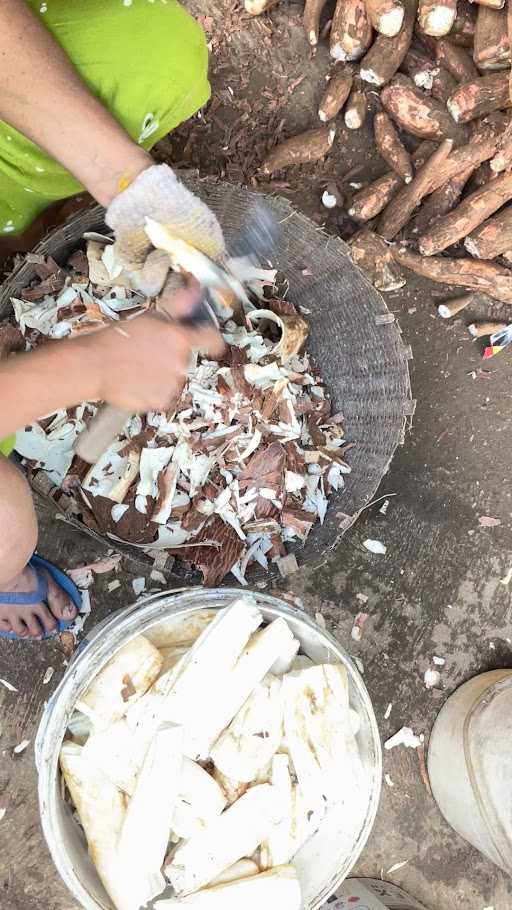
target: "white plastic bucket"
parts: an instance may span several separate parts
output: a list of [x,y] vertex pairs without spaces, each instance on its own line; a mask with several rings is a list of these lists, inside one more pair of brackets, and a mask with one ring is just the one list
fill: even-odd
[[504,669],[487,672],[468,680],[450,696],[437,717],[431,734],[428,756],[428,769],[433,795],[444,817],[457,832],[508,874],[512,875],[512,816],[510,810],[512,799],[512,761],[510,747],[512,739],[512,670]]
[[[165,629],[179,629],[185,641],[205,610],[214,611],[224,607],[240,594],[240,589],[195,589],[179,593],[167,593],[148,598],[115,614],[94,631],[88,645],[74,660],[46,708],[39,727],[35,748],[39,777],[39,801],[43,831],[55,865],[74,898],[87,910],[112,910],[112,905],[101,884],[88,854],[84,837],[62,797],[58,764],[59,751],[75,702],[97,673],[119,648],[138,635],[145,634],[154,639],[160,639]],[[348,811],[344,806],[328,813],[317,832],[294,858],[303,891],[303,910],[317,910],[347,876],[357,860],[371,832],[380,798],[382,761],[379,733],[370,699],[360,675],[349,657],[332,636],[318,626],[306,615],[281,600],[261,593],[251,592],[266,621],[284,617],[295,635],[301,642],[303,652],[315,662],[340,662],[346,666],[349,678],[351,706],[358,712],[361,724],[357,739],[365,773],[364,796]]]

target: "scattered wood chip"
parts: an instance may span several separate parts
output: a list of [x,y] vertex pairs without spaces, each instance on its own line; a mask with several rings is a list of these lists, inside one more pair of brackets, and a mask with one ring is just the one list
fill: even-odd
[[277,566],[282,577],[286,577],[298,571],[299,567],[296,558],[294,554],[290,553],[283,557],[278,558],[276,561]]
[[318,625],[323,629],[325,630],[327,628],[325,618],[322,613],[317,611],[315,614],[315,620],[317,624]]
[[480,527],[487,528],[495,527],[501,525],[501,520],[497,518],[489,516],[479,516],[479,523]]
[[65,656],[68,660],[73,654],[76,649],[77,645],[77,640],[74,634],[67,630],[59,633],[59,639],[62,650]]
[[8,691],[14,692],[18,692],[18,690],[16,687],[6,680],[2,678],[0,678],[0,684],[4,686]]
[[353,626],[351,632],[351,636],[353,640],[357,641],[361,641],[364,629],[365,624],[369,616],[368,613],[359,612],[356,616],[354,620]]
[[135,596],[140,596],[144,591],[146,587],[146,579],[143,577],[138,577],[132,580],[132,586]]
[[433,796],[430,783],[425,757],[425,749],[424,744],[422,741],[416,748],[420,773],[423,783],[427,792],[431,797]]
[[386,871],[386,875],[390,875],[399,870],[409,863],[410,861],[411,860],[406,860],[394,864]]
[[423,733],[419,736],[415,735],[412,729],[409,727],[404,726],[385,742],[384,746],[386,750],[390,750],[398,746],[402,745],[408,748],[416,749],[422,742]]
[[24,739],[18,744],[13,748],[13,753],[17,755],[20,754],[26,750],[26,749],[30,744],[30,740],[28,739]]
[[150,574],[150,579],[153,581],[163,585],[167,584],[167,580],[165,575],[160,571],[156,569],[153,569]]
[[47,685],[51,680],[54,673],[54,668],[49,666],[45,672],[42,682],[43,685]]
[[504,586],[508,586],[512,580],[512,566],[507,572],[505,576],[501,579],[500,578],[500,583],[504,585]]
[[363,547],[370,552],[376,555],[385,555],[387,551],[387,547],[379,540],[368,539],[363,542]]
[[438,670],[434,670],[429,668],[425,671],[424,676],[424,681],[426,689],[431,689],[438,686],[440,682],[441,678],[440,674]]

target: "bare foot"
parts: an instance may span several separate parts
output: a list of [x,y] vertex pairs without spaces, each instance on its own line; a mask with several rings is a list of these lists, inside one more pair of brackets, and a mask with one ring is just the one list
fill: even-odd
[[[0,590],[0,631],[13,632],[21,638],[42,639],[44,633],[50,633],[56,629],[58,620],[70,621],[75,617],[77,610],[71,599],[56,583],[46,571],[45,573],[48,584],[48,604],[40,603],[27,605],[3,603]],[[8,590],[14,593],[30,593],[36,590],[38,583],[36,573],[32,567],[28,566],[10,584]]]

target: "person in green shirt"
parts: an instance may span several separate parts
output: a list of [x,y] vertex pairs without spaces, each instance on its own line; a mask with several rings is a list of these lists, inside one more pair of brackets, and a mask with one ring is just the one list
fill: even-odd
[[[211,211],[182,185],[168,165],[155,166],[149,152],[154,143],[197,111],[209,98],[206,38],[197,22],[174,0],[11,0],[0,4],[0,240],[24,232],[49,205],[86,189],[107,210],[106,221],[113,229],[120,256],[138,289],[154,295],[164,284],[167,266],[161,259],[157,271],[143,230],[146,215],[155,217],[214,258],[223,251],[222,231]],[[28,483],[8,456],[13,447],[15,431],[57,409],[88,400],[106,400],[133,413],[166,408],[184,377],[191,349],[202,349],[214,356],[222,350],[221,338],[214,329],[187,329],[149,313],[132,322],[126,339],[109,328],[85,337],[45,345],[36,352],[14,355],[0,363],[0,636],[43,639],[70,624],[79,605],[79,594],[63,571],[34,555],[37,544],[37,522]],[[197,304],[198,290],[186,289],[161,302],[171,315],[188,313]]]

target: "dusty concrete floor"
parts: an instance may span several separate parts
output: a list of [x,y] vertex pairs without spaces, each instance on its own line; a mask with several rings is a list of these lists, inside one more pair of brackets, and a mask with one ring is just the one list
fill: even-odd
[[[364,678],[374,703],[383,741],[405,723],[427,736],[444,698],[467,677],[491,668],[512,666],[510,588],[500,582],[512,566],[510,535],[512,507],[509,485],[509,443],[512,431],[512,361],[506,353],[490,363],[489,373],[479,373],[480,351],[468,339],[462,319],[448,325],[436,317],[434,303],[444,293],[411,277],[405,289],[386,298],[414,352],[412,383],[418,407],[404,446],[397,454],[379,493],[393,494],[386,517],[379,514],[379,504],[368,509],[321,568],[313,572],[304,567],[289,584],[311,614],[321,611],[330,630],[364,665]],[[193,143],[183,152],[183,163],[199,165],[203,173],[221,173],[251,181],[253,131],[249,142],[232,130],[222,157],[215,157],[215,136],[238,121],[225,86],[233,86],[256,105],[263,147],[284,116],[286,133],[312,124],[327,65],[323,50],[311,61],[293,17],[300,8],[289,6],[258,24],[228,20],[234,36],[228,48],[214,41],[214,97],[219,101],[214,118],[199,120]],[[0,685],[0,808],[7,810],[0,824],[0,906],[6,910],[72,910],[75,906],[54,870],[40,832],[32,745],[18,757],[11,749],[24,738],[33,741],[41,711],[65,670],[65,657],[55,644],[19,644],[0,641],[0,675],[19,689],[12,693]],[[432,910],[451,908],[508,910],[512,899],[512,883],[448,828],[424,786],[414,751],[399,749],[385,754],[385,768],[395,787],[384,786],[377,824],[354,873],[378,877],[396,863],[408,862],[390,877]],[[332,175],[339,177],[364,160],[367,176],[376,170],[367,129],[354,136],[343,130],[332,158],[324,168],[308,169],[279,187],[300,207],[319,218],[319,190]],[[97,545],[56,519],[40,504],[41,553],[67,566],[81,565],[102,552]],[[94,621],[132,600],[131,579],[142,571],[125,559],[120,576],[122,587],[108,596],[106,586],[112,575],[98,577],[92,590]],[[427,691],[422,678],[433,654],[447,658],[438,692]],[[354,617],[361,607],[357,593],[367,595],[369,618],[360,644],[349,637]],[[367,536],[381,539],[388,548],[386,557],[370,555],[360,545]],[[253,49],[260,41],[276,65],[267,69]],[[182,134],[160,149],[163,158],[183,147]],[[483,530],[477,521],[482,514],[498,518],[502,525]],[[286,42],[275,36],[285,16],[290,16]],[[43,687],[43,675],[50,665],[56,670],[50,683]],[[290,92],[288,87],[305,72],[308,78]],[[383,719],[388,703],[393,705],[389,720]],[[489,312],[485,307],[464,319]],[[271,100],[279,86],[279,103]],[[249,78],[242,86],[241,73]]]

